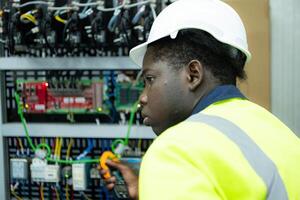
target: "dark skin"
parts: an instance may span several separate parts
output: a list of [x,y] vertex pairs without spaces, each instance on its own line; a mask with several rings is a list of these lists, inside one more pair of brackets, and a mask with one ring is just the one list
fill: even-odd
[[[152,47],[149,47],[145,55],[142,68],[145,87],[141,95],[139,100],[142,107],[142,115],[144,119],[144,124],[151,127],[156,134],[159,135],[170,127],[184,120],[190,116],[194,108],[201,98],[203,97],[219,84],[218,82],[212,75],[198,60],[192,60],[180,69],[176,70],[169,65],[166,59],[158,60],[152,55],[156,48]],[[138,199],[138,178],[129,167],[123,164],[110,161],[106,163],[111,167],[118,169],[122,174],[128,187],[129,194],[132,199]],[[107,188],[111,189],[115,186],[116,178],[112,176],[110,179],[106,180]],[[106,171],[102,170],[101,172],[103,175]]]

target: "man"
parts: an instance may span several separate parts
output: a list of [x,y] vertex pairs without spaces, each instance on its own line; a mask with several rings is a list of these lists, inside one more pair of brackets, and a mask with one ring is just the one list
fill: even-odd
[[[147,42],[132,49],[130,55],[133,60],[142,67],[145,88],[140,98],[144,123],[151,127],[158,136],[148,150],[143,159],[140,171],[139,180],[126,165],[109,161],[108,165],[118,169],[122,174],[126,182],[132,199],[149,200],[186,200],[203,199],[207,200],[228,199],[237,199],[300,200],[300,141],[285,125],[265,109],[251,102],[235,87],[237,78],[244,79],[244,64],[252,57],[248,50],[245,29],[237,13],[226,4],[218,0],[179,0],[164,9],[154,22]],[[110,190],[114,187],[115,176],[107,180],[107,186]]]

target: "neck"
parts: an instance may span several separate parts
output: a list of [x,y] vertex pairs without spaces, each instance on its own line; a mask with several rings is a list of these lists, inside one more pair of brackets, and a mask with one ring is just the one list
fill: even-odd
[[198,103],[200,101],[206,96],[214,89],[221,84],[219,82],[214,80],[215,79],[211,79],[208,81],[203,81],[203,82],[198,89],[196,93],[195,91],[195,96],[194,100],[195,99],[193,103],[193,110],[195,107]]

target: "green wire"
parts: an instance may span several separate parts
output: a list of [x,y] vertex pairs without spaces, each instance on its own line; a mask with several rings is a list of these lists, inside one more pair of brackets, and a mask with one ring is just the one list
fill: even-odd
[[29,144],[31,148],[35,153],[36,149],[36,148],[33,143],[29,135],[29,134],[25,118],[24,119],[22,108],[20,101],[20,97],[17,93],[16,91],[15,93],[14,93],[17,105],[18,113],[19,116],[22,124],[25,131],[26,137]]
[[63,164],[72,164],[87,163],[99,163],[100,161],[99,157],[98,159],[91,159],[75,160],[68,160],[54,159],[47,157],[46,160],[50,162],[53,162]]
[[68,164],[83,163],[97,163],[99,162],[99,158],[97,159],[91,159],[75,160],[68,160],[54,159],[50,157],[51,153],[51,150],[49,145],[45,143],[41,143],[35,148],[38,149],[42,147],[45,147],[47,149],[47,153],[46,160],[50,162],[52,162],[64,164]]
[[41,147],[45,147],[47,149],[47,153],[46,157],[50,157],[51,153],[51,150],[49,145],[45,143],[41,143],[37,145],[36,150],[40,149]]
[[134,116],[138,108],[138,102],[139,104],[138,100],[133,106],[131,110],[129,123],[128,126],[127,132],[125,140],[125,144],[128,145],[128,142],[130,134],[131,128],[133,124]]
[[124,144],[122,145],[127,146],[128,144],[128,142],[130,134],[131,128],[133,124],[134,116],[138,108],[138,100],[133,106],[131,110],[130,117],[128,124],[128,127],[125,139],[118,139],[113,141],[111,145],[112,152],[115,153],[115,149],[118,143],[119,144]]

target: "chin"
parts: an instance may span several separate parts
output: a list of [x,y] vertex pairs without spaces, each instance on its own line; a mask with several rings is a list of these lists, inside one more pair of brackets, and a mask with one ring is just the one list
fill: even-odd
[[151,126],[153,127],[151,127],[153,131],[157,136],[161,134],[165,129],[164,129],[157,127]]

